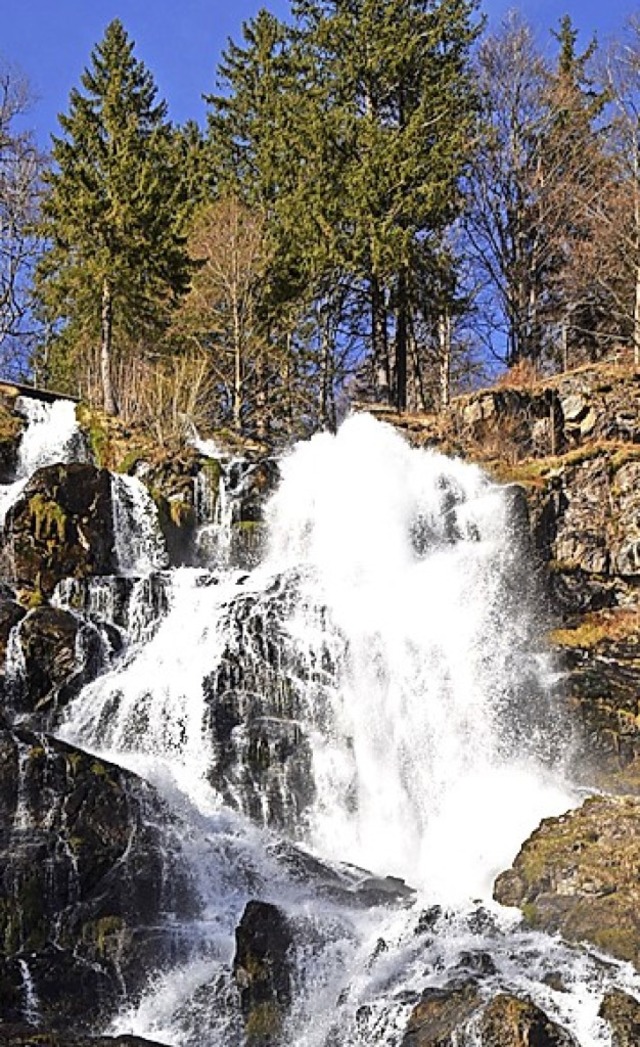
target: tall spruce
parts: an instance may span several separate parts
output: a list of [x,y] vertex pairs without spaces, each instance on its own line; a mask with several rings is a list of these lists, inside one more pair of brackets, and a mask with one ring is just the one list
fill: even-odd
[[[392,400],[399,409],[405,409],[410,381],[410,341],[425,284],[412,276],[418,270],[439,272],[435,259],[441,255],[446,232],[462,208],[459,182],[468,157],[476,117],[475,96],[469,66],[469,52],[479,30],[473,20],[476,4],[463,0],[300,0],[293,5],[303,47],[314,55],[318,101],[333,117],[324,124],[333,128],[335,152],[342,155],[340,221],[344,254],[341,260],[357,289],[368,318],[363,321],[367,333],[370,382],[374,395]],[[316,178],[318,170],[310,169],[307,177]]]
[[177,151],[164,102],[158,100],[152,75],[134,55],[134,46],[120,21],[113,20],[91,55],[91,63],[81,76],[82,89],[72,89],[68,112],[59,117],[63,135],[53,138],[53,169],[48,177],[41,228],[48,246],[38,271],[37,285],[43,313],[57,334],[58,360],[82,375],[90,374],[92,350],[98,345],[99,372],[104,408],[109,414],[118,412],[118,394],[113,366],[156,340],[166,325],[171,308],[188,284],[189,266],[181,226],[184,204],[180,165],[176,161]]

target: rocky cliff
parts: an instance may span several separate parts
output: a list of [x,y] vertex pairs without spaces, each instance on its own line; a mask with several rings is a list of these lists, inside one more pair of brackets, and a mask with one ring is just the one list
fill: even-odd
[[549,637],[557,650],[559,668],[565,673],[564,692],[583,727],[583,758],[592,757],[609,782],[635,790],[640,758],[640,440],[640,373],[621,364],[591,365],[529,386],[486,389],[454,399],[448,411],[442,416],[398,416],[383,409],[378,414],[401,429],[416,446],[432,447],[479,462],[501,482],[517,485],[526,496],[532,540],[539,569],[537,579],[542,582],[556,629]]
[[[199,898],[183,861],[178,836],[169,852],[154,828],[168,817],[155,791],[138,777],[51,736],[61,712],[83,686],[112,664],[132,636],[149,636],[167,609],[162,569],[146,579],[149,619],[141,621],[134,577],[123,575],[114,533],[114,486],[107,467],[117,466],[143,485],[159,512],[167,562],[198,565],[212,550],[198,544],[203,522],[214,547],[223,500],[228,499],[231,544],[219,553],[249,567],[259,554],[261,507],[278,476],[272,458],[253,455],[230,463],[221,493],[221,466],[191,447],[158,450],[140,435],[85,414],[91,462],[46,465],[29,480],[7,513],[3,547],[4,580],[0,600],[0,652],[4,665],[0,722],[0,850],[4,865],[0,890],[0,1043],[30,1043],[30,1000],[35,1000],[44,1043],[88,1043],[89,1032],[114,1011],[124,994],[135,997],[150,966],[180,959],[181,942],[166,927],[198,910]],[[532,388],[486,390],[455,400],[445,418],[385,417],[421,446],[432,446],[482,462],[500,481],[512,484],[521,526],[528,527],[535,564],[531,585],[545,592],[564,703],[578,726],[575,765],[587,787],[605,784],[612,795],[592,799],[576,812],[543,822],[496,884],[496,899],[521,909],[530,925],[586,941],[640,968],[637,883],[640,770],[640,612],[636,603],[640,576],[640,375],[612,367],[584,369]],[[250,595],[237,601],[246,648],[261,653],[259,672],[251,658],[224,649],[217,670],[205,680],[205,708],[217,749],[208,776],[232,807],[238,790],[249,796],[249,814],[278,829],[287,824],[283,794],[297,796],[302,814],[312,795],[309,754],[297,731],[295,679],[304,669],[280,659],[275,632],[254,614]],[[574,1037],[526,998],[480,987],[492,959],[478,952],[442,990],[429,989],[417,999],[402,1041],[406,1046],[451,1045],[469,1030],[487,1047],[572,1046]],[[251,901],[237,929],[233,977],[247,1043],[270,1045],[281,1040],[296,974],[290,966],[296,931],[275,906]],[[621,1047],[633,1043],[640,1007],[631,997],[613,993],[602,1010]],[[1,452],[6,481],[13,477],[20,423],[10,411]],[[321,880],[328,873],[291,849],[290,859]],[[434,930],[425,914],[424,936]]]

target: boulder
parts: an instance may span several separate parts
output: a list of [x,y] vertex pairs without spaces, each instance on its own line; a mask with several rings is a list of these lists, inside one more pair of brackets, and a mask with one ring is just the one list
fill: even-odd
[[117,573],[112,514],[110,477],[108,471],[83,463],[52,465],[39,470],[32,476],[22,495],[8,512],[5,533],[5,540],[10,558],[11,581],[22,595],[22,602],[50,596],[58,582],[63,578]]
[[474,980],[467,980],[442,988],[429,988],[424,991],[420,1000],[412,1012],[402,1042],[402,1047],[452,1047],[459,1042],[459,1036],[480,1008],[482,999],[478,986]]
[[104,641],[94,625],[61,608],[44,605],[31,611],[22,618],[14,641],[18,648],[14,655],[14,664],[9,666],[5,689],[7,704],[14,714],[29,717],[32,726],[51,728],[56,711],[78,694],[84,684],[95,678],[105,663]]
[[640,800],[633,797],[596,796],[589,799],[578,809],[556,818],[546,819],[523,845],[511,869],[499,875],[494,888],[494,898],[503,904],[520,907],[529,925],[552,933],[559,932],[568,940],[589,942],[621,959],[631,961],[640,971],[640,882],[637,875],[640,864]]
[[579,1047],[573,1036],[566,1030],[554,1022],[539,1008],[529,1000],[504,993],[495,997],[484,1010],[480,1023],[480,1036],[483,1047]]
[[111,1013],[124,992],[140,988],[150,969],[166,960],[175,945],[164,914],[186,915],[195,912],[195,902],[166,811],[151,787],[132,774],[44,734],[0,726],[0,978],[5,1003],[2,1016],[9,1021],[30,1020],[28,995],[24,989],[26,976],[42,1023],[53,1028],[86,1027]]
[[636,1047],[640,1042],[640,1003],[634,998],[619,990],[612,990],[606,994],[600,1007],[599,1014],[610,1025],[612,1037],[612,1047]]
[[291,1000],[291,985],[292,971],[290,953],[292,942],[291,930],[285,915],[278,907],[267,902],[252,900],[247,905],[236,931],[236,949],[233,964],[233,974],[240,996],[240,1005],[245,1024],[247,1044],[258,1046],[281,1042],[283,1021]]

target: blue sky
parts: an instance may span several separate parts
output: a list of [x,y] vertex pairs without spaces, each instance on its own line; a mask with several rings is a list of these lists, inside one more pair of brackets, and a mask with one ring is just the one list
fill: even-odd
[[[200,94],[215,90],[215,70],[228,38],[240,39],[242,23],[264,6],[280,17],[285,17],[289,8],[288,0],[235,0],[234,4],[218,0],[83,0],[11,0],[0,0],[0,54],[28,76],[37,99],[27,120],[45,149],[51,132],[57,130],[57,113],[66,111],[70,89],[78,84],[81,72],[88,63],[91,50],[112,18],[119,17],[136,44],[136,54],[151,69],[161,96],[168,102],[171,118],[179,123],[191,117],[203,121],[204,107]],[[582,33],[585,45],[595,29],[601,39],[618,32],[636,5],[632,0],[524,0],[519,4],[487,0],[481,6],[493,24],[516,5],[545,38],[563,14],[569,13]]]

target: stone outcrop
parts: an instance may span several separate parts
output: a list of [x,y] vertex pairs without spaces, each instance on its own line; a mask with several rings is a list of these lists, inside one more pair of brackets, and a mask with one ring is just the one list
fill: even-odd
[[636,1047],[640,1042],[640,1003],[633,997],[619,990],[615,990],[606,994],[600,1008],[599,1015],[609,1024],[612,1034],[612,1047]]
[[453,1047],[462,1042],[467,1042],[466,1033],[474,1030],[474,1042],[481,1042],[484,1047],[579,1047],[570,1033],[552,1020],[538,1007],[529,1000],[505,993],[494,996],[486,1006],[478,984],[473,978],[442,988],[428,988],[412,1012],[402,1043],[402,1047]]
[[108,472],[83,463],[50,465],[37,471],[29,481],[21,497],[8,513],[5,534],[11,582],[22,596],[22,602],[49,597],[60,580],[67,577],[83,577],[115,573],[117,569],[114,545],[110,476]]
[[260,1047],[281,1042],[283,1021],[291,1001],[291,962],[289,953],[292,945],[291,931],[286,916],[277,906],[261,901],[249,901],[236,931],[236,949],[233,965],[234,978],[239,991],[241,1011],[244,1019],[247,1044]]
[[541,487],[533,487],[529,493],[533,529],[538,550],[551,569],[551,591],[557,608],[566,615],[596,610],[602,607],[634,603],[640,581],[640,448],[614,449],[601,448],[583,457],[568,456],[553,468],[545,466],[540,473]]
[[630,797],[595,796],[589,799],[578,809],[556,818],[546,819],[523,845],[511,869],[498,876],[494,891],[495,899],[506,905],[520,907],[528,923],[549,932],[559,932],[569,940],[589,942],[621,959],[631,961],[640,971],[640,882],[637,875],[640,864],[640,800]]
[[22,719],[28,717],[31,726],[47,729],[52,727],[57,711],[77,695],[84,684],[95,678],[104,665],[103,639],[95,626],[64,609],[43,604],[19,619],[20,625],[14,636],[14,644],[18,650],[11,671],[11,675],[5,682],[5,706]]
[[[640,793],[640,635],[639,631],[640,619],[637,611],[591,616],[578,623],[575,630],[560,630],[553,636],[560,640],[560,664],[565,673],[563,689],[574,712],[574,722],[581,726],[576,771],[586,780],[596,772],[597,780],[611,788],[621,787]],[[626,633],[616,638],[616,632],[624,623]]]
[[176,848],[170,852],[159,827],[167,815],[150,786],[125,771],[48,736],[4,725],[0,729],[0,978],[3,1004],[2,1017],[6,1022],[30,1020],[24,979],[28,977],[41,1024],[56,1029],[89,1027],[114,1009],[124,989],[137,989],[151,967],[165,959],[175,946],[159,914],[173,911],[181,915],[194,912],[194,900]]
[[452,1047],[461,1032],[481,1006],[481,997],[476,981],[468,980],[457,985],[443,988],[430,988],[424,991],[420,1001],[412,1011],[402,1043],[402,1047]]
[[480,1036],[483,1047],[580,1047],[570,1033],[553,1021],[538,1007],[530,1001],[505,993],[494,998],[485,1009],[480,1020]]

